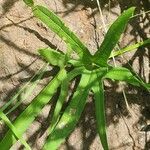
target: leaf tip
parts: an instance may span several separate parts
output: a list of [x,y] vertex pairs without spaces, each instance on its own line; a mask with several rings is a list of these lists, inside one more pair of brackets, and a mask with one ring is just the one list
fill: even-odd
[[32,0],[23,0],[26,5],[30,7],[34,6],[34,1]]
[[43,49],[38,49],[38,53],[41,55],[43,51]]
[[132,17],[135,11],[136,7],[135,8],[134,6],[129,8],[125,11],[128,12],[129,12],[131,16]]

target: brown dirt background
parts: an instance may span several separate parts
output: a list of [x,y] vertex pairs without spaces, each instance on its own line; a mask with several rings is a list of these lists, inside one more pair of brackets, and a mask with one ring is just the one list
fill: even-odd
[[[56,35],[47,29],[40,21],[33,17],[30,9],[25,6],[22,0],[0,0],[0,107],[31,78],[38,69],[42,66],[43,62],[38,56],[37,49],[49,46],[53,48],[57,47],[61,50],[65,51],[65,45]],[[122,86],[116,82],[112,82],[108,81],[105,86],[106,107],[107,125],[108,139],[110,150],[150,150],[150,130],[142,131],[143,128],[150,124],[150,94],[142,89],[123,84]],[[45,6],[52,10],[62,18],[65,22],[80,38],[90,49],[91,53],[94,53],[99,43],[101,43],[104,36],[104,32],[101,19],[97,7],[96,0],[37,0],[36,2]],[[98,136],[96,132],[94,106],[91,95],[90,95],[83,114],[76,128],[69,138],[67,138],[65,143],[61,145],[60,150],[102,150],[101,144]],[[148,83],[150,80],[150,47],[146,46],[138,49],[137,51],[131,52],[124,55],[125,59],[118,57],[116,59],[117,64],[124,66],[129,68],[129,63],[142,79]],[[122,11],[132,6],[136,6],[136,13],[141,13],[141,12],[150,10],[150,0],[111,0],[110,11],[109,10],[108,0],[101,0],[100,2],[106,24],[109,26]],[[120,41],[119,46],[122,47],[146,39],[150,37],[150,13],[148,14],[144,14],[134,18],[130,21],[128,26]],[[51,114],[51,106],[49,103],[43,110],[32,125],[28,129],[25,135],[24,135],[34,150],[40,150],[44,141]],[[31,98],[39,92],[53,74],[55,70],[51,68],[49,68],[48,72],[41,81],[39,85],[35,90]],[[13,120],[26,106],[30,100],[28,100],[21,105],[9,118]],[[126,107],[122,92],[123,88],[126,93],[128,102],[132,113],[130,114]],[[1,139],[8,128],[1,124],[0,131],[0,137]],[[23,149],[18,143],[11,148],[13,150],[18,150]]]

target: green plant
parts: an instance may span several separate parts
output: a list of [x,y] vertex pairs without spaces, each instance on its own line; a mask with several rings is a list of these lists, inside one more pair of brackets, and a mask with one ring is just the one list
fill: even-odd
[[[91,55],[88,49],[77,37],[74,33],[70,31],[60,19],[55,14],[44,7],[43,6],[35,5],[32,0],[24,0],[25,3],[32,8],[33,14],[49,27],[55,33],[66,42],[67,46],[67,51],[65,54],[54,50],[50,48],[40,49],[39,52],[42,57],[53,66],[58,66],[60,69],[58,73],[38,95],[38,96],[34,98],[30,105],[20,114],[11,127],[11,122],[7,123],[10,129],[0,143],[0,148],[1,146],[5,150],[9,149],[16,141],[16,136],[18,140],[21,139],[22,135],[40,112],[43,107],[50,101],[52,97],[56,92],[58,87],[61,88],[59,96],[56,104],[52,121],[49,127],[49,136],[43,148],[45,150],[56,150],[59,146],[65,139],[71,133],[75,127],[79,119],[84,108],[89,91],[92,91],[94,95],[95,109],[96,116],[97,128],[103,148],[106,150],[110,149],[108,147],[106,132],[105,114],[103,81],[107,78],[114,80],[125,81],[135,86],[142,86],[149,91],[150,89],[150,85],[143,82],[140,78],[133,74],[128,69],[121,67],[114,67],[108,64],[108,60],[109,58],[131,50],[145,44],[150,43],[149,39],[145,42],[131,46],[117,52],[111,53],[117,43],[127,24],[127,23],[134,12],[134,7],[127,10],[112,24],[108,31],[102,44],[99,48],[94,55]],[[62,115],[60,112],[68,94],[69,83],[77,76],[80,76],[80,80],[75,92],[72,97]],[[78,56],[78,59],[73,59],[71,55],[74,50]],[[1,110],[1,118],[7,122],[8,120]],[[19,140],[27,147],[25,148],[29,149],[28,145],[23,140]],[[67,71],[66,68],[71,67],[71,71]]]

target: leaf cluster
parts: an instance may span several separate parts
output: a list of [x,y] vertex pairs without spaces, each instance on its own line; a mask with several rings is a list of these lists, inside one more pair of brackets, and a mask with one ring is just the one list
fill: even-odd
[[[117,19],[111,26],[108,31],[100,47],[99,47],[94,55],[91,54],[88,49],[80,40],[61,20],[57,15],[43,6],[35,5],[32,0],[23,0],[32,10],[34,15],[39,19],[46,25],[62,39],[63,39],[67,46],[67,53],[61,53],[53,49],[49,48],[40,49],[39,52],[42,58],[46,61],[51,65],[60,67],[60,69],[58,73],[43,89],[33,100],[29,106],[20,114],[14,122],[12,127],[10,123],[1,110],[1,117],[8,125],[10,129],[0,143],[0,147],[2,147],[7,150],[19,139],[26,148],[29,149],[27,143],[21,138],[23,134],[34,120],[35,118],[40,112],[45,105],[50,101],[52,97],[56,92],[59,86],[61,88],[60,92],[55,108],[51,124],[50,124],[48,132],[48,137],[43,148],[45,150],[53,150],[57,149],[60,145],[69,135],[74,129],[84,109],[89,92],[92,91],[94,96],[95,109],[97,128],[98,133],[104,150],[109,150],[107,139],[106,130],[105,114],[104,97],[104,88],[103,81],[106,79],[116,80],[120,81],[124,81],[132,85],[142,87],[149,91],[150,89],[150,85],[143,82],[140,78],[135,75],[129,70],[123,67],[114,67],[109,64],[109,59],[116,56],[150,42],[149,38],[146,42],[145,42],[128,47],[124,48],[124,49],[114,53],[112,52],[119,40],[121,35],[124,31],[127,24],[130,18],[133,14],[135,9],[136,8],[132,7],[122,13]],[[66,108],[62,114],[61,113],[62,108],[64,104],[69,93],[68,92],[70,82],[78,76],[80,76],[80,80],[75,92],[74,93]],[[71,58],[71,54],[74,52],[78,55],[78,59]],[[67,71],[66,67],[70,67],[71,65],[73,69],[71,71]]]

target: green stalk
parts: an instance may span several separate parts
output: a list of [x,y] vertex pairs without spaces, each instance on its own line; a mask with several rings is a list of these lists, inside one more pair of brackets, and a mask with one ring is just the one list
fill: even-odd
[[112,52],[109,58],[116,57],[114,56],[122,55],[124,53],[129,52],[138,48],[145,45],[150,43],[150,38],[148,39],[144,40],[146,41],[139,42],[135,44],[125,47],[119,50],[115,51]]

